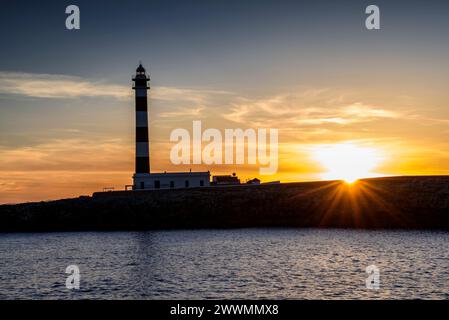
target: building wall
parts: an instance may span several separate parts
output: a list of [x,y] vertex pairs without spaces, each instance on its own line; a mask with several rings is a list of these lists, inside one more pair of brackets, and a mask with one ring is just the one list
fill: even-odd
[[135,174],[133,178],[134,180],[134,190],[151,189],[189,188],[198,187],[205,187],[210,186],[210,173],[208,172],[202,173],[204,172],[188,172],[184,173],[162,173],[140,174]]

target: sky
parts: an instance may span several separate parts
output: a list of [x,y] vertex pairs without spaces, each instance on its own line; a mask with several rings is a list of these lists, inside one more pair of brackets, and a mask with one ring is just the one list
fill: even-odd
[[[449,41],[449,1],[266,1],[262,0],[218,1],[39,1],[0,1],[0,203],[13,203],[89,195],[106,187],[121,189],[132,183],[134,168],[134,103],[131,77],[141,60],[150,76],[149,108],[151,167],[154,172],[192,170],[211,170],[212,174],[229,174],[235,171],[242,180],[257,177],[266,182],[279,180],[285,182],[324,179],[329,168],[322,156],[333,158],[332,150],[342,153],[352,149],[373,151],[378,159],[371,171],[377,175],[449,174]],[[279,130],[279,168],[276,174],[261,176],[257,165],[174,165],[170,160],[170,133],[177,128],[192,130],[193,120],[201,120],[204,128],[232,128],[275,128]],[[365,29],[365,9],[370,3],[380,7],[381,30]],[[80,30],[67,30],[65,8],[71,4],[79,5],[81,15]]]

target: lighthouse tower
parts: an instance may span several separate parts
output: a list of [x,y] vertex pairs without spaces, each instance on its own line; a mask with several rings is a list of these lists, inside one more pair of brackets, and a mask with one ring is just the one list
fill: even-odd
[[[147,91],[150,88],[147,82],[151,79],[147,76],[145,68],[140,64],[136,70],[136,75],[131,79],[135,82],[133,88],[135,91],[136,129],[135,175],[137,175],[150,173],[149,146],[148,123],[148,114]],[[140,188],[140,186],[133,185],[136,188]]]
[[135,75],[132,79],[134,82],[136,119],[136,137],[135,170],[133,177],[133,190],[142,190],[200,187],[205,187],[210,186],[210,172],[194,172],[150,173],[149,142],[148,117],[148,111],[147,92],[150,88],[148,82],[150,79],[142,65],[140,64],[136,71]]

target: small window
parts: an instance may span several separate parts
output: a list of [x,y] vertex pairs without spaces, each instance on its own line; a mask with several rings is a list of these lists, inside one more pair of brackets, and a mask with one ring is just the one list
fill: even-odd
[[170,181],[170,188],[174,188],[174,181]]
[[200,180],[200,186],[203,187],[204,185],[204,180]]
[[187,179],[185,182],[185,187],[188,188],[189,186],[189,182]]
[[155,189],[160,189],[160,181],[159,180],[155,180],[154,185]]

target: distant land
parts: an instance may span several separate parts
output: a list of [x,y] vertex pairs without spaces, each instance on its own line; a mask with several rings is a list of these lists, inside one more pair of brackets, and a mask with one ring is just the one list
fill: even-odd
[[168,229],[225,228],[270,227],[390,229],[438,229],[449,230],[449,176],[408,176],[362,179],[351,185],[341,181],[323,181],[264,185],[209,187],[185,189],[140,191],[122,191],[94,193],[91,197],[83,197],[53,201],[0,206],[0,232],[86,231],[93,230],[143,230]]

